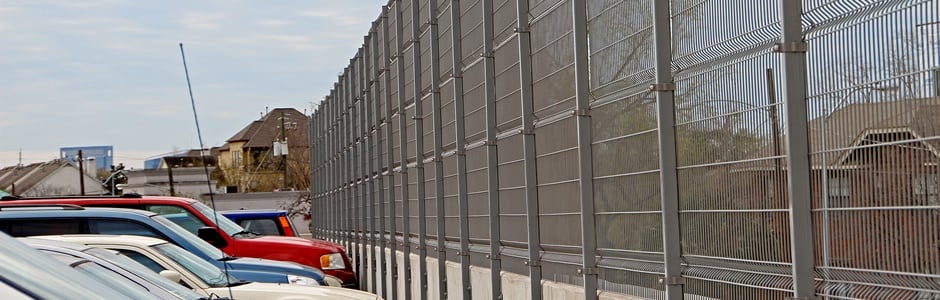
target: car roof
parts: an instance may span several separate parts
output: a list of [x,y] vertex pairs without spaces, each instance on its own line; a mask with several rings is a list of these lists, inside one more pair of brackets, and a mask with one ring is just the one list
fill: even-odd
[[42,197],[4,197],[0,203],[84,203],[103,202],[126,203],[131,203],[135,204],[142,203],[168,203],[189,204],[198,201],[190,198],[163,196],[146,196],[135,194],[128,194],[121,196],[64,196]]
[[82,252],[93,247],[82,244],[57,240],[45,239],[33,237],[21,237],[16,240],[18,240],[30,246],[35,248],[39,247],[54,248],[59,248]]
[[[119,217],[139,219],[146,218],[150,218],[159,214],[148,211],[134,209],[103,207],[91,207],[75,209],[54,209],[57,207],[30,206],[26,207],[19,204],[12,204],[0,203],[0,219],[9,218],[32,217]],[[13,210],[2,209],[11,207],[18,208]]]
[[260,215],[258,214],[264,215],[277,214],[275,215],[285,214],[286,216],[286,211],[277,209],[242,209],[238,210],[232,210],[218,211],[224,215]]
[[160,244],[168,243],[167,241],[160,239],[149,237],[130,235],[118,235],[96,234],[71,234],[69,235],[56,235],[34,236],[31,238],[44,239],[65,242],[87,244],[85,243],[98,244],[110,244],[148,247]]

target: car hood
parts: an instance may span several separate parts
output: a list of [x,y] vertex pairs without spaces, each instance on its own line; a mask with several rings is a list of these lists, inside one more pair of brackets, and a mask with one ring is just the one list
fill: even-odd
[[323,284],[324,273],[320,270],[295,263],[275,260],[257,258],[239,257],[235,259],[226,261],[230,268],[237,271],[248,271],[272,273],[280,275],[283,279],[279,281],[261,280],[255,280],[235,274],[237,278],[251,281],[270,282],[287,282],[285,274],[296,275],[308,277],[315,279]]
[[211,288],[206,291],[218,295],[229,295],[229,289],[233,299],[244,300],[278,300],[282,299],[299,300],[313,299],[320,300],[373,300],[380,299],[377,295],[362,291],[351,289],[321,286],[319,287],[309,287],[284,284],[264,283],[255,282],[247,284],[230,287]]
[[278,244],[289,245],[297,247],[311,246],[333,252],[344,252],[344,248],[338,244],[321,240],[314,240],[296,237],[276,236],[260,236],[243,240],[245,241],[251,241],[259,243],[272,244]]

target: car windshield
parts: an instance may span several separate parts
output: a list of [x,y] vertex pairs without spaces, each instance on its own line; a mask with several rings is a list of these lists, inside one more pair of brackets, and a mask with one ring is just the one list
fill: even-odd
[[224,287],[234,283],[240,282],[240,280],[230,275],[210,263],[175,245],[167,243],[152,246],[156,251],[176,262],[198,277],[208,285],[214,287]]
[[242,227],[216,211],[202,203],[198,202],[194,202],[192,205],[196,210],[206,218],[216,223],[218,227],[231,236],[241,233],[245,231]]
[[162,224],[194,246],[199,252],[203,253],[213,260],[220,260],[225,258],[228,256],[223,252],[177,224],[161,216],[151,216],[154,220]]
[[57,252],[42,252],[47,255],[61,262],[102,283],[132,299],[154,299],[157,297],[149,293],[145,287],[109,269],[88,260]]
[[203,298],[202,296],[190,290],[179,284],[161,276],[151,270],[145,266],[130,258],[117,252],[112,251],[99,248],[88,248],[84,252],[99,258],[106,260],[127,271],[135,274],[143,279],[148,281],[158,286],[164,290],[183,299],[189,299],[193,300]]
[[0,276],[0,280],[16,285],[21,289],[28,292],[34,297],[53,299],[119,299],[124,297],[109,287],[51,258],[20,242],[13,239],[4,233],[0,233]]

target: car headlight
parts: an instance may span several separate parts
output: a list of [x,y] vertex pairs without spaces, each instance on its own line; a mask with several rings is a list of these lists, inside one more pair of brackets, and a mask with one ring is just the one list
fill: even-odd
[[345,269],[345,264],[341,254],[339,253],[333,253],[331,254],[324,255],[320,256],[321,268],[325,270],[341,269]]
[[288,282],[291,284],[306,286],[319,286],[319,284],[315,279],[307,277],[294,275],[287,275]]
[[342,281],[338,278],[334,276],[329,275],[325,275],[327,276],[324,276],[324,281],[326,282],[327,286],[342,287]]

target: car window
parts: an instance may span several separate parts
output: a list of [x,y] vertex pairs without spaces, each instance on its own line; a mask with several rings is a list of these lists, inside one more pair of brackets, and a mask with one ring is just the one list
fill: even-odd
[[0,233],[0,274],[0,281],[16,285],[21,291],[27,291],[31,296],[41,299],[123,299],[121,295],[112,289],[86,276],[18,241],[5,234]]
[[274,220],[268,219],[255,219],[251,220],[243,220],[238,223],[247,231],[257,233],[263,235],[283,235],[280,231],[280,227],[276,224]]
[[69,265],[74,269],[79,271],[129,297],[129,299],[155,299],[156,297],[150,293],[145,287],[115,272],[93,262],[57,252],[43,252],[46,254]]
[[197,233],[199,228],[208,226],[207,224],[197,217],[181,207],[168,205],[146,205],[146,210],[156,213],[170,220],[193,233]]
[[100,234],[127,235],[132,235],[152,237],[162,239],[167,239],[148,226],[138,223],[129,221],[105,219],[89,219],[88,221],[89,233]]
[[166,270],[163,266],[146,256],[138,252],[132,250],[122,249],[115,249],[121,254],[137,262],[151,270],[156,273]]
[[81,233],[82,220],[73,218],[68,219],[62,218],[54,219],[30,219],[8,220],[0,221],[0,228],[8,234],[15,237],[21,237],[39,235],[79,234]]
[[190,205],[194,208],[207,219],[212,220],[218,225],[218,227],[228,234],[229,236],[233,236],[244,231],[244,229],[236,223],[225,217],[220,213],[216,211],[202,203],[198,202],[195,202]]
[[[182,299],[198,299],[203,297],[180,284],[182,282],[173,282],[152,271],[151,269],[130,258],[118,252],[101,248],[88,248],[84,252],[109,261],[123,269],[129,271],[175,295],[179,296]],[[150,262],[156,263],[151,260]]]

